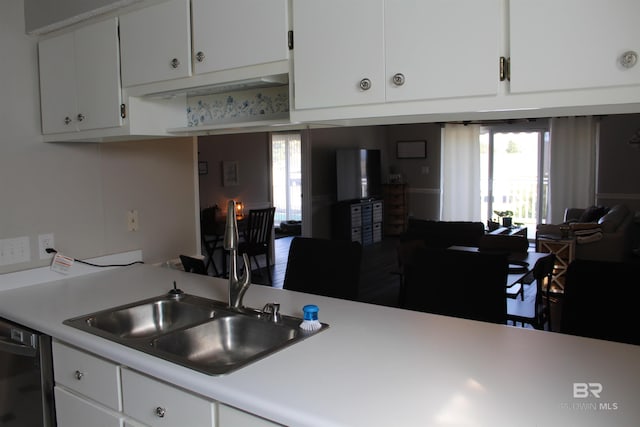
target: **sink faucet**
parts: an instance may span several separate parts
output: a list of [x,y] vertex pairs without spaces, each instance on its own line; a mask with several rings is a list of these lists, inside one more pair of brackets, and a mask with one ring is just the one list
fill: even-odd
[[232,308],[241,308],[244,294],[250,285],[251,279],[250,265],[247,253],[242,254],[243,258],[243,274],[238,278],[237,263],[238,237],[238,229],[236,217],[236,209],[234,200],[229,200],[228,205],[227,214],[224,237],[224,249],[229,251],[229,294],[228,305]]

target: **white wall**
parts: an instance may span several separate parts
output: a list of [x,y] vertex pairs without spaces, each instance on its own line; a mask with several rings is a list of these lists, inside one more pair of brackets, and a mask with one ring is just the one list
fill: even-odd
[[[67,143],[48,144],[41,142],[37,61],[37,39],[25,35],[23,2],[18,0],[0,2],[0,56],[5,59],[0,70],[0,157],[0,239],[29,236],[32,262],[0,266],[0,274],[48,264],[37,257],[37,234],[54,232],[56,248],[70,256],[86,258],[141,248],[146,262],[157,262],[175,257],[180,253],[196,253],[199,239],[196,232],[196,216],[197,191],[194,161],[195,143],[193,138],[105,144]],[[127,232],[126,213],[129,209],[138,209],[141,229],[137,232]]]

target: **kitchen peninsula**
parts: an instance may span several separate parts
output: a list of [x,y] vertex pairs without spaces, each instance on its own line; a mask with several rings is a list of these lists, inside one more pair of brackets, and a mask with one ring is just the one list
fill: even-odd
[[[492,426],[636,426],[640,417],[637,399],[640,394],[640,347],[636,346],[446,317],[316,296],[252,285],[245,296],[245,305],[258,308],[269,302],[280,302],[282,313],[300,316],[303,304],[318,304],[321,320],[331,326],[325,331],[224,376],[208,376],[64,325],[65,319],[163,294],[171,288],[174,280],[185,293],[225,301],[227,281],[146,265],[137,265],[124,268],[54,281],[0,292],[0,316],[51,335],[54,340],[99,356],[131,370],[189,391],[216,402],[212,407],[233,407],[255,416],[257,420],[292,426],[418,426],[463,425]],[[602,385],[599,395],[582,396],[581,383]]]

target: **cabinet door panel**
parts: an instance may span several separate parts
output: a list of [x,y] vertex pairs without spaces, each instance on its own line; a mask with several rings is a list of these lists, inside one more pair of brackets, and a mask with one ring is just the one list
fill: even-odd
[[[236,0],[232,1],[212,0],[192,0],[193,16],[194,69],[196,73],[204,73],[284,60],[288,58],[287,32],[288,28],[287,0]],[[205,55],[203,61],[198,61],[197,52],[201,52]]]
[[107,410],[101,407],[96,404],[80,398],[59,387],[55,387],[54,391],[55,397],[57,425],[67,427],[84,427],[88,426],[97,427],[122,427],[122,420],[118,415]]
[[84,118],[78,125],[80,130],[116,127],[122,124],[120,116],[121,93],[120,86],[120,69],[117,19],[113,18],[80,29],[75,32],[75,41],[76,73],[78,100],[78,114],[82,114]]
[[[295,108],[299,109],[354,105],[384,102],[385,96],[384,47],[384,4],[383,0],[354,0],[346,2],[341,0],[298,0],[293,3]],[[371,81],[371,88],[363,91],[358,84],[364,79]]]
[[[500,13],[501,3],[497,0],[432,0],[428,1],[414,0],[386,0],[385,9],[386,71],[389,84],[386,94],[386,101],[395,101],[487,95],[496,95],[499,84]],[[393,84],[392,77],[399,72],[406,78],[404,84],[400,86]]]
[[[191,58],[190,9],[188,0],[173,0],[129,13],[120,17],[120,24],[122,71],[122,83],[124,87],[183,77],[191,76]],[[174,59],[178,62],[171,64]]]
[[75,46],[73,33],[63,34],[63,35],[41,41],[39,47],[40,91],[41,97],[42,133],[56,133],[71,132],[77,130],[76,124],[77,104],[75,68]]
[[598,0],[539,0],[534,2],[527,0],[509,0],[510,19],[511,93],[606,87],[640,84],[640,60],[633,68],[623,68],[619,61],[624,52],[632,50],[640,54],[640,26],[636,25],[640,13],[640,2],[633,0],[613,0],[605,2]]

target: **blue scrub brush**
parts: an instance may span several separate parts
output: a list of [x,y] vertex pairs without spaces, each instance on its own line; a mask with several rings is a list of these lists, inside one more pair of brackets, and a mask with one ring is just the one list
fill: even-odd
[[318,314],[319,308],[315,305],[305,305],[303,308],[303,320],[299,326],[303,330],[311,332],[321,329],[322,326],[318,319]]

